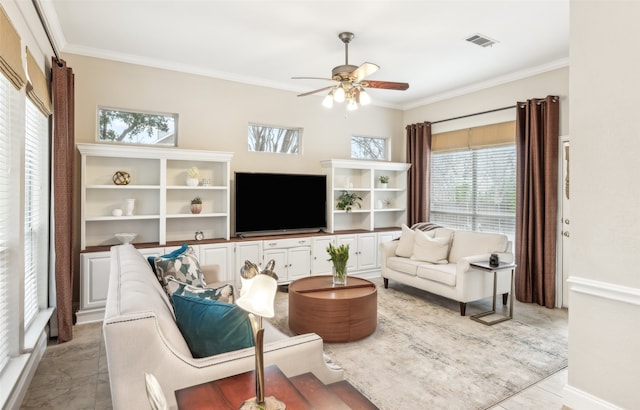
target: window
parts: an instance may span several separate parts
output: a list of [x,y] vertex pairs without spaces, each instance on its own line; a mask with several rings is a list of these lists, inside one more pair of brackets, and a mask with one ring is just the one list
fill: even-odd
[[173,114],[151,113],[147,112],[120,110],[122,109],[98,108],[98,142],[137,144],[168,146],[177,146],[177,134],[178,114]]
[[9,258],[11,253],[9,249],[10,215],[10,193],[12,149],[11,145],[12,103],[17,92],[4,75],[0,75],[0,373],[9,360],[10,338],[10,312],[14,306],[9,305],[10,296],[9,291]]
[[261,152],[296,154],[301,154],[301,140],[302,128],[296,128],[276,127],[249,123],[248,128],[248,151]]
[[351,141],[351,158],[356,159],[386,160],[388,159],[387,152],[387,139],[378,137],[352,136]]
[[431,192],[430,217],[431,221],[451,228],[502,233],[507,234],[512,240],[515,235],[516,165],[516,156],[515,145],[501,147],[483,148],[451,152],[432,152],[431,179]]
[[46,256],[42,250],[46,250],[47,227],[45,223],[47,210],[46,174],[42,174],[47,170],[48,126],[48,120],[29,99],[26,100],[25,145],[24,170],[25,174],[24,245],[24,265],[25,269],[24,288],[24,326],[26,330],[39,311],[38,286],[38,273],[47,270],[46,263]]

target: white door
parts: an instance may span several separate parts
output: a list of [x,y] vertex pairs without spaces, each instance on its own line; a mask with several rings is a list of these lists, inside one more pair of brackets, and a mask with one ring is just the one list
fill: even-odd
[[568,307],[569,305],[567,280],[570,274],[569,257],[570,235],[570,185],[569,158],[570,143],[568,139],[562,142],[562,150],[561,154],[562,160],[562,178],[561,185],[562,199],[561,204],[562,224],[561,249],[562,249],[561,262],[562,276],[561,274],[562,299],[561,306]]

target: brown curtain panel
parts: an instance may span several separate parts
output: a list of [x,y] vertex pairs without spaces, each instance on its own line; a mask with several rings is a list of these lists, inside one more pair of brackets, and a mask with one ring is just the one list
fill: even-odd
[[65,342],[72,339],[73,313],[73,281],[74,263],[72,237],[73,229],[73,185],[75,152],[74,135],[74,77],[73,70],[66,66],[66,62],[52,58],[53,126],[53,145],[54,209],[55,275],[56,297],[58,328],[58,343]]
[[432,134],[431,131],[431,123],[425,122],[423,123],[414,124],[406,126],[407,144],[406,157],[411,166],[408,172],[408,194],[407,225],[411,226],[416,223],[429,221],[430,181],[431,147]]
[[557,228],[559,125],[559,99],[554,96],[549,96],[544,99],[534,99],[518,103],[516,122],[517,173],[516,220],[516,244],[515,255],[517,266],[515,290],[517,300],[551,308],[555,308],[556,254]]

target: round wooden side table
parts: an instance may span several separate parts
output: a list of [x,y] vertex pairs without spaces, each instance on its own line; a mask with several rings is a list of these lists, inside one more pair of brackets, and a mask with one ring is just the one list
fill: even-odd
[[377,324],[377,289],[374,283],[358,277],[348,277],[346,285],[332,285],[332,276],[328,275],[306,277],[295,281],[289,285],[289,328],[297,334],[308,333],[315,333],[322,337],[325,342],[349,342],[358,340],[370,335],[375,331]]

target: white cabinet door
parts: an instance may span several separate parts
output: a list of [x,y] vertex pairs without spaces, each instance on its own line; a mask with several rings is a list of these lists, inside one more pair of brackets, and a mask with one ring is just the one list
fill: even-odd
[[288,262],[287,249],[281,248],[283,249],[269,249],[264,251],[264,260],[263,265],[267,264],[269,260],[273,259],[275,263],[274,270],[278,277],[278,283],[288,282]]
[[358,270],[358,266],[357,257],[358,253],[357,246],[357,235],[353,234],[354,235],[341,235],[337,236],[336,244],[339,246],[342,245],[349,245],[349,258],[347,264],[347,272],[352,273]]
[[349,274],[367,270],[375,269],[376,265],[377,255],[376,248],[377,244],[376,233],[367,233],[365,234],[355,234],[341,235],[337,236],[337,244],[340,245],[345,244],[349,245],[349,260],[347,264],[347,269]]
[[311,275],[332,275],[332,264],[326,251],[327,247],[335,241],[335,237],[332,236],[322,237],[313,238],[311,252]]
[[375,269],[377,265],[377,239],[375,233],[366,234],[357,234],[357,270],[359,271]]
[[243,266],[245,261],[248,260],[256,265],[261,269],[263,266],[262,260],[263,252],[262,241],[252,241],[248,242],[235,243],[235,268],[233,272],[233,280],[237,289],[240,289],[241,285],[240,274],[240,270]]
[[218,281],[223,281],[234,280],[235,272],[233,260],[233,248],[231,244],[207,244],[199,246],[199,262],[201,266],[217,265],[218,275]]
[[85,253],[81,255],[81,287],[82,291],[81,310],[85,310],[105,307],[108,288],[110,265],[110,252],[105,252]]
[[289,281],[293,281],[297,279],[310,276],[311,272],[311,249],[308,245],[303,247],[299,247],[288,249],[287,256],[287,273]]

